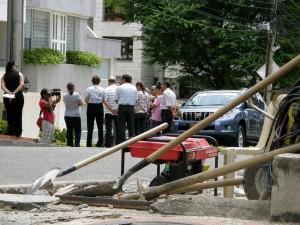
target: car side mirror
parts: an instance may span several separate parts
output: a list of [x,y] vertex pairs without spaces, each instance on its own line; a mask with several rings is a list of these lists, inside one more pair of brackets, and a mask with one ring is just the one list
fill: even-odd
[[183,106],[187,103],[185,102],[184,102],[180,105]]

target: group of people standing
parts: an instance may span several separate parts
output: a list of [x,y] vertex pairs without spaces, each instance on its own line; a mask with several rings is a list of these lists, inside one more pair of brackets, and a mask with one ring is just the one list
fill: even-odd
[[[170,88],[170,83],[166,81],[162,83],[158,82],[156,85],[151,87],[150,93],[147,92],[144,83],[139,81],[134,85],[131,84],[131,76],[124,74],[117,85],[114,77],[108,78],[108,87],[104,89],[100,86],[101,78],[96,75],[92,77],[92,86],[88,87],[84,95],[84,101],[87,105],[87,134],[86,147],[92,147],[92,140],[95,120],[98,128],[98,140],[96,144],[97,147],[110,147],[114,144],[112,135],[113,125],[115,126],[116,144],[123,143],[126,139],[126,130],[128,130],[128,139],[143,133],[147,129],[155,127],[162,123],[167,122],[169,126],[162,133],[171,132],[171,127],[173,119],[175,115],[176,103],[176,95]],[[24,103],[23,91],[24,83],[24,77],[22,73],[16,71],[16,65],[13,60],[7,63],[5,75],[1,78],[1,87],[4,93],[14,97],[4,98],[4,104],[7,112],[8,130],[9,135],[21,136],[22,132],[22,111]],[[69,82],[66,87],[67,91],[63,96],[63,101],[66,109],[64,115],[67,131],[67,145],[71,146],[80,147],[80,142],[82,129],[81,126],[81,119],[79,107],[84,105],[79,93],[75,92],[75,87],[73,83]],[[61,97],[60,92],[53,95],[53,90],[43,89],[40,92],[41,98],[39,102],[40,112],[43,116],[41,129],[42,133],[42,142],[47,143],[51,143],[53,139],[55,130],[54,124],[55,118],[54,111],[56,104],[61,101]],[[106,132],[104,139],[103,137],[103,127],[104,123]]]
[[[114,77],[110,77],[108,80],[108,87],[104,89],[100,85],[100,78],[96,74],[92,79],[92,86],[88,88],[84,95],[84,100],[87,105],[87,139],[86,146],[91,148],[94,125],[94,121],[96,120],[98,131],[98,140],[96,144],[97,147],[105,146],[106,147],[110,147],[114,144],[113,140],[116,135],[116,144],[123,143],[126,139],[126,129],[128,132],[128,138],[131,138],[145,132],[146,129],[147,119],[150,113],[150,128],[153,128],[162,123],[168,123],[169,127],[161,132],[166,133],[170,133],[173,120],[175,116],[177,106],[175,93],[170,88],[170,83],[166,81],[162,83],[158,82],[148,93],[144,84],[139,80],[135,85],[131,84],[131,76],[124,74],[117,85]],[[104,139],[103,137],[103,123],[105,126],[106,134]],[[112,134],[113,124],[115,127],[115,131],[114,135]],[[105,123],[104,123],[103,118],[105,118]]]

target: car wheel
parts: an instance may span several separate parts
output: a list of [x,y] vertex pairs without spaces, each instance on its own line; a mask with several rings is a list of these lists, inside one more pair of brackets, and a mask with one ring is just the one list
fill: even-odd
[[244,128],[240,125],[238,126],[237,135],[234,146],[237,147],[244,147],[245,145],[245,138],[246,140],[245,135]]
[[258,200],[265,187],[264,182],[265,172],[261,165],[259,165],[245,169],[243,177],[244,177],[244,189],[247,199],[252,200]]

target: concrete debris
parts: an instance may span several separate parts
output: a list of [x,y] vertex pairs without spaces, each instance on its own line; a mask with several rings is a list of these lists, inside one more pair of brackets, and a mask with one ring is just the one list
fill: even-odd
[[237,197],[241,197],[245,196],[245,193],[243,188],[235,187],[234,188],[234,193]]
[[4,207],[19,210],[29,211],[35,208],[40,208],[41,205],[45,205],[54,201],[60,200],[59,199],[53,196],[30,195],[10,194],[0,194],[0,208]]
[[270,214],[270,201],[252,201],[240,199],[229,199],[219,198],[208,196],[198,196],[178,195],[174,195],[165,200],[161,200],[156,202],[151,205],[151,209],[156,213],[178,215],[206,216],[211,216],[230,217],[243,219],[256,220],[267,220]]
[[0,194],[0,202],[13,202],[11,201],[26,203],[30,202],[32,203],[41,204],[45,204],[50,203],[56,200],[59,200],[59,198],[52,196],[43,196],[39,195],[39,196],[34,195],[30,195],[12,194]]
[[75,190],[76,188],[75,184],[70,184],[70,185],[63,187],[57,190],[54,194],[55,196],[60,195],[64,195],[70,193],[70,192]]
[[87,204],[82,204],[78,206],[79,209],[88,208],[90,206]]

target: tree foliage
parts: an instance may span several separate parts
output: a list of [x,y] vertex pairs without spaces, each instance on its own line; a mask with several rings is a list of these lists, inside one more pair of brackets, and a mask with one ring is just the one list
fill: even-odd
[[[156,63],[165,68],[171,66],[178,65],[182,76],[192,76],[201,81],[203,87],[216,89],[248,87],[256,83],[259,78],[256,72],[266,61],[268,35],[266,30],[261,32],[258,28],[259,24],[270,22],[274,0],[262,0],[258,1],[250,0],[218,0],[214,1],[202,0],[114,0],[122,8],[127,22],[137,22],[142,24],[142,34],[139,38],[144,42],[143,54],[151,65]],[[280,45],[280,49],[274,54],[274,61],[281,66],[296,56],[300,51],[300,42],[296,41],[300,33],[300,9],[298,0],[283,0],[278,3],[276,23],[272,23],[277,30],[276,44]],[[300,69],[288,75],[289,79],[283,79],[276,83],[277,88],[291,86],[298,77]]]

